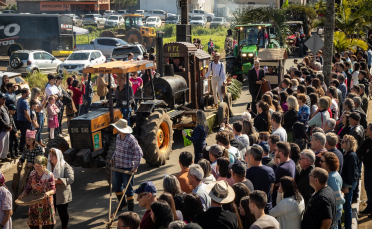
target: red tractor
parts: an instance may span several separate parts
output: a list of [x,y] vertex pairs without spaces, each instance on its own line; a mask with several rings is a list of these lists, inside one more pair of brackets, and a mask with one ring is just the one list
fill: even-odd
[[[296,38],[296,33],[299,33],[301,39],[306,36],[305,35],[302,28],[303,22],[301,21],[289,21],[285,23],[289,26],[289,33],[287,37],[286,38],[286,42],[290,49],[292,56],[296,51],[299,53],[301,52],[298,50],[302,50],[302,47],[299,46],[303,46]],[[301,56],[303,55],[298,55]]]

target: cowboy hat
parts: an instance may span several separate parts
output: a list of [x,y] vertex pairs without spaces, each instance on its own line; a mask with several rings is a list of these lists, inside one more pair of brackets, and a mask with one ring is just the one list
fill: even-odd
[[119,119],[116,123],[112,124],[109,124],[115,127],[119,132],[127,134],[131,134],[133,131],[131,127],[129,126],[128,125],[127,120],[123,119]]
[[235,194],[234,191],[231,186],[228,185],[227,181],[222,180],[218,181],[212,182],[205,187],[205,189],[209,196],[216,202],[223,204],[232,202],[235,198]]

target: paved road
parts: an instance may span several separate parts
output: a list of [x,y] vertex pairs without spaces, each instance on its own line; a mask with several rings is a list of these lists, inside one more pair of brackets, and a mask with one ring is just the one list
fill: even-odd
[[[74,229],[97,228],[104,228],[103,220],[107,220],[108,216],[109,200],[109,187],[106,178],[104,168],[96,169],[86,169],[75,166],[75,180],[72,186],[72,190],[73,200],[70,204],[69,209],[70,217],[69,228]],[[164,174],[174,174],[180,171],[178,163],[178,157],[181,152],[186,151],[193,152],[193,146],[184,147],[181,132],[175,130],[174,138],[173,151],[165,165],[157,168],[151,167],[142,161],[134,180],[135,188],[143,181],[149,180],[153,181],[161,194],[163,192],[162,181]],[[252,100],[247,87],[245,86],[241,97],[233,102],[233,111],[235,115],[230,122],[240,119],[240,114],[245,110],[247,102]],[[19,207],[12,217],[14,228],[22,228],[27,226],[27,207]],[[11,169],[5,173],[7,187],[11,188],[12,180],[15,169]],[[215,133],[208,136],[207,141],[208,145],[215,144]],[[135,201],[135,211],[142,217],[145,210],[139,207]],[[293,59],[287,59],[285,67],[287,70],[293,63]],[[60,220],[57,216],[57,224],[55,228],[61,228]]]

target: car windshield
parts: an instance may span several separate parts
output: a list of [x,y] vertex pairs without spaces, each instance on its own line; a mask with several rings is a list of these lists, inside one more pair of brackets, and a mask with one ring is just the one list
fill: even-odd
[[66,59],[69,60],[88,60],[90,53],[73,53]]
[[257,45],[258,43],[258,37],[259,29],[257,28],[248,27],[240,31],[240,40],[239,45]]
[[216,22],[222,22],[222,18],[215,18],[211,21]]
[[94,18],[94,15],[85,15],[85,18]]
[[135,27],[138,26],[143,26],[143,21],[142,17],[126,17],[125,20],[125,26],[129,28]]
[[155,22],[156,20],[156,18],[149,18],[148,17],[147,22]]
[[169,21],[175,21],[179,18],[175,16],[171,16],[166,19]]
[[119,45],[130,45],[128,43],[120,39],[117,39],[116,42],[119,43],[121,44]]
[[114,11],[105,11],[105,13],[112,13]]
[[118,20],[118,16],[111,16],[107,19],[110,20]]
[[133,46],[135,47],[131,47],[115,48],[113,51],[112,56],[119,56],[126,55],[131,52],[132,53],[135,55],[137,55],[141,54],[140,50],[138,46]]
[[17,57],[21,60],[28,60],[29,54],[27,53],[14,53],[10,59],[14,58],[12,57]]
[[203,20],[203,18],[199,16],[200,17],[192,17],[191,20]]

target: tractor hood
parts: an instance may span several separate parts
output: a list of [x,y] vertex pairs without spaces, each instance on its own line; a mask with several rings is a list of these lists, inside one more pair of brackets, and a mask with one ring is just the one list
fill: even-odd
[[295,37],[295,34],[293,34],[288,36],[287,35],[287,39],[295,39],[296,35]]
[[242,48],[241,52],[244,53],[256,53],[257,51],[257,46],[255,45],[249,45],[251,46],[246,46]]

